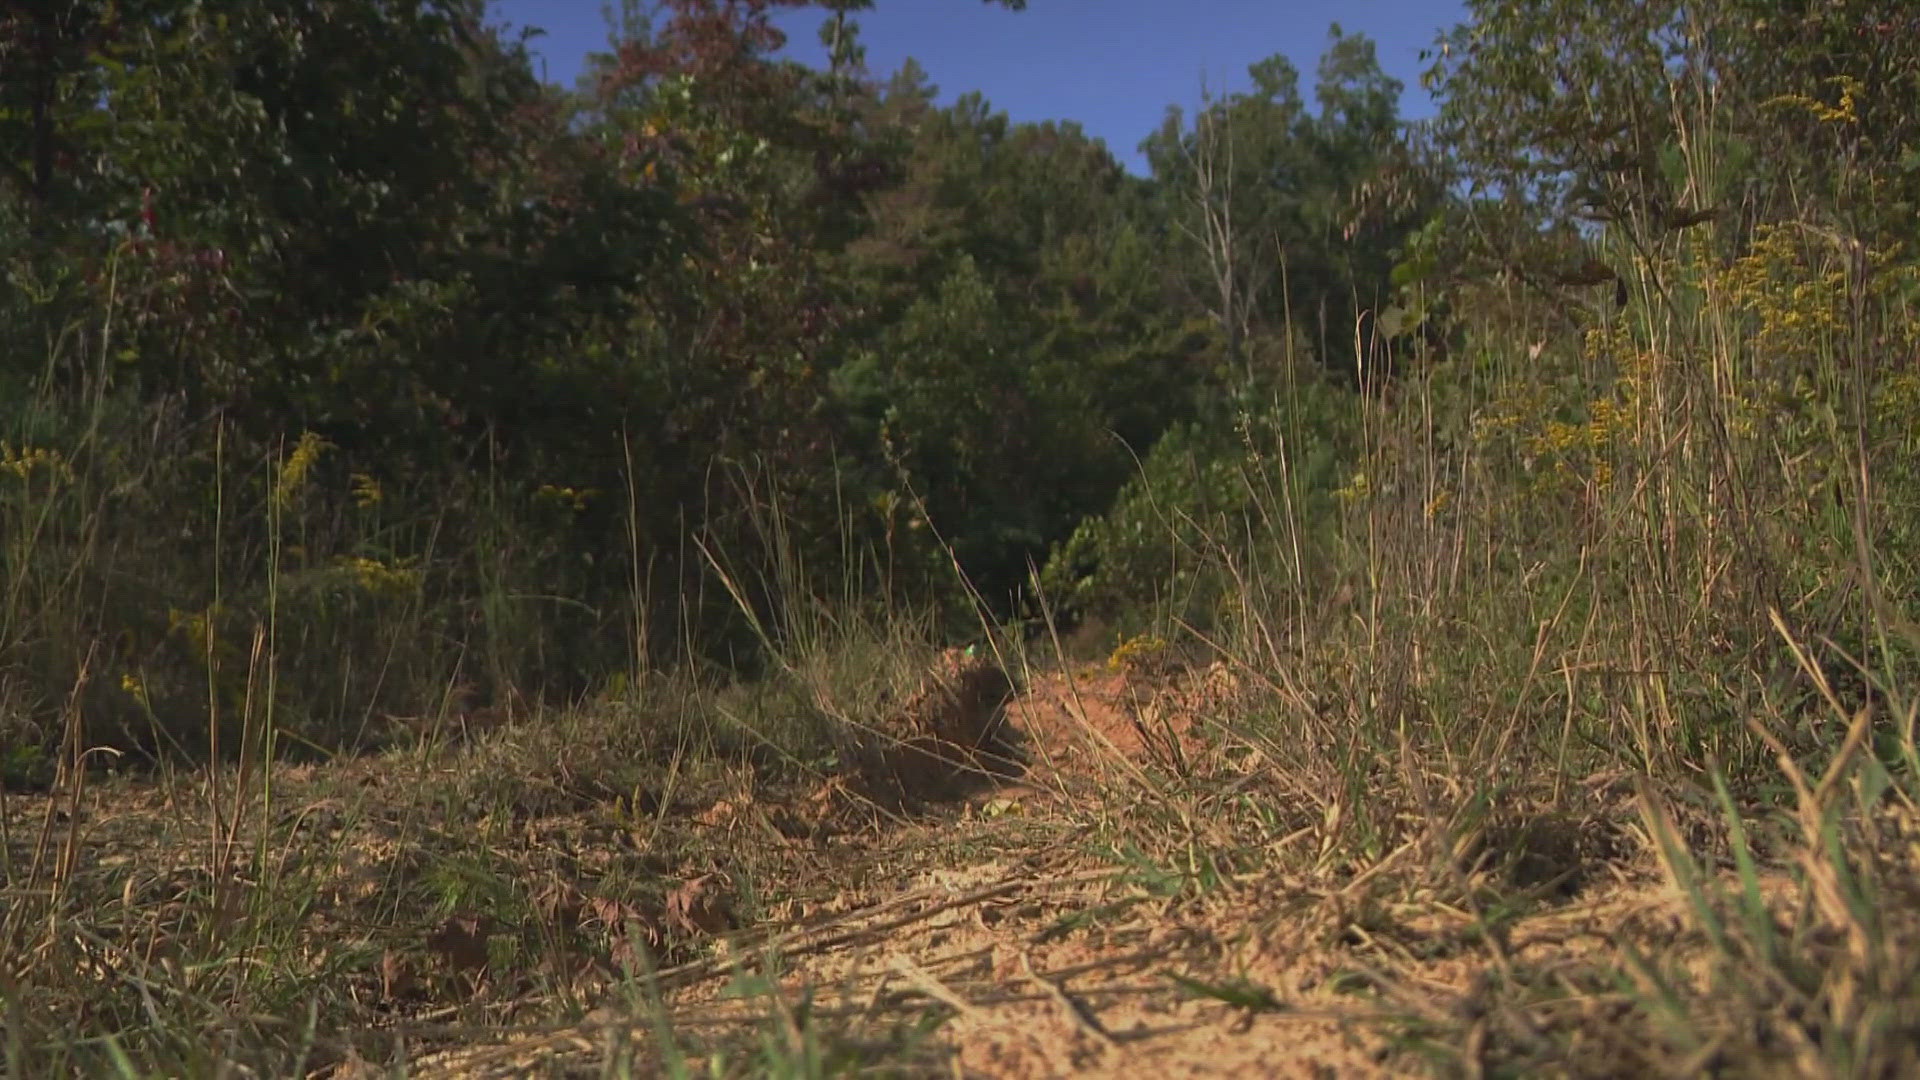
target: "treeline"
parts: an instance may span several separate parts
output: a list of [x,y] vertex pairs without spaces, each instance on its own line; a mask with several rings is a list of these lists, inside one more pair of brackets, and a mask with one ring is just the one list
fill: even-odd
[[[1909,257],[1919,173],[1913,17],[1902,3],[1473,3],[1471,23],[1437,48],[1431,80],[1446,109],[1438,124],[1409,128],[1369,41],[1335,28],[1310,86],[1278,55],[1251,68],[1250,88],[1169,117],[1144,143],[1153,175],[1137,179],[1074,123],[1014,124],[976,94],[942,107],[924,71],[866,72],[851,4],[827,5],[825,71],[780,59],[773,0],[627,5],[618,43],[571,91],[540,84],[522,44],[490,26],[478,0],[338,0],[215,6],[171,0],[0,7],[0,454],[0,740],[23,756],[84,710],[94,739],[156,749],[270,713],[273,729],[327,747],[360,739],[384,716],[430,713],[449,700],[565,700],[653,664],[688,661],[752,670],[763,631],[796,602],[932,608],[953,635],[1037,612],[1206,622],[1227,590],[1206,547],[1262,505],[1247,462],[1284,460],[1296,558],[1301,591],[1334,581],[1350,514],[1385,483],[1365,410],[1440,378],[1443,443],[1485,418],[1487,352],[1602,326],[1619,305],[1684,305],[1685,269],[1751,260],[1762,227],[1789,220],[1844,241],[1889,284]],[[1533,422],[1577,423],[1614,368],[1571,362]],[[1862,354],[1894,353],[1880,292],[1844,295]],[[1808,373],[1769,352],[1732,377],[1757,393]],[[1437,460],[1467,476],[1465,441]]]

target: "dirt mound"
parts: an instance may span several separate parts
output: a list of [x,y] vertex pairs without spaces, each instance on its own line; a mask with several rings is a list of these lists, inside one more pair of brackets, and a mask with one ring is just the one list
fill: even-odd
[[1102,776],[1115,769],[1145,766],[1187,776],[1218,766],[1215,737],[1243,694],[1242,682],[1224,662],[1188,667],[1120,662],[1098,667],[1038,675],[1006,711],[1027,744],[1029,778],[1034,785],[1063,784]]
[[1218,766],[1214,737],[1244,691],[1240,680],[1225,663],[1182,665],[1136,656],[1101,667],[1037,673],[1020,688],[992,656],[954,648],[941,653],[916,691],[867,730],[855,757],[859,793],[888,807],[925,806],[1003,791],[1005,784],[1021,780],[1020,789],[1058,791],[1100,779],[1115,769],[1151,768],[1188,776]]
[[888,807],[955,800],[1020,771],[1019,751],[1006,724],[1006,705],[1015,690],[1007,671],[991,658],[955,648],[942,653],[918,688],[897,708],[877,720],[864,736],[856,754],[858,779],[863,794]]

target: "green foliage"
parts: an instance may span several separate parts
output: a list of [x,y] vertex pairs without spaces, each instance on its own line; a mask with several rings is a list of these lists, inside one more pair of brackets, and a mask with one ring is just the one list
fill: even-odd
[[[1910,596],[1913,387],[1889,358],[1912,350],[1912,130],[1890,95],[1917,77],[1911,50],[1856,31],[1909,17],[1872,0],[1807,11],[1804,37],[1760,6],[1479,4],[1434,60],[1441,123],[1410,132],[1370,41],[1334,27],[1309,96],[1280,56],[1252,66],[1250,89],[1174,114],[1144,144],[1154,175],[1137,179],[1074,123],[1015,124],[976,94],[943,105],[915,66],[879,81],[863,72],[855,2],[831,6],[828,71],[780,60],[773,2],[635,7],[579,92],[545,88],[469,0],[210,7],[153,0],[10,22],[0,48],[40,57],[46,79],[0,73],[0,337],[7,348],[0,684],[9,731],[52,733],[76,691],[112,740],[157,751],[226,725],[334,745],[451,702],[570,699],[635,666],[694,656],[751,670],[791,646],[797,615],[833,598],[1028,612],[1030,573],[1077,614],[1217,626],[1310,607],[1336,583],[1382,580],[1383,549],[1436,580],[1445,529],[1467,529],[1492,552],[1446,602],[1524,622],[1541,598],[1501,591],[1499,573],[1568,589],[1567,611],[1679,610],[1643,582],[1695,589],[1702,624],[1770,688],[1761,612],[1784,605],[1837,640],[1875,649],[1829,581],[1862,539],[1876,554],[1878,596]],[[1684,654],[1673,691],[1711,697],[1706,658]],[[1871,496],[1891,508],[1858,516],[1831,508]],[[1683,756],[1720,744],[1691,734],[1665,748]],[[1421,620],[1389,604],[1369,610],[1383,624]],[[1461,693],[1491,693],[1468,665]]]
[[1085,520],[1052,553],[1040,578],[1049,600],[1070,616],[1118,622],[1122,630],[1170,618],[1191,628],[1210,629],[1221,623],[1223,601],[1240,594],[1232,567],[1271,561],[1306,548],[1317,565],[1330,558],[1331,527],[1339,517],[1339,491],[1347,484],[1360,449],[1357,401],[1308,369],[1292,379],[1239,387],[1231,406],[1173,428],[1153,447],[1106,514]]
[[894,80],[876,105],[883,117],[901,125],[902,181],[875,196],[869,229],[849,243],[845,253],[866,313],[862,337],[831,376],[835,394],[865,460],[885,466],[868,474],[877,498],[917,503],[982,594],[1004,611],[1027,582],[1028,568],[1085,515],[1103,508],[1130,468],[1130,453],[1142,451],[1189,405],[1207,369],[1187,361],[1200,345],[1165,302],[1153,254],[1145,190],[1074,124],[1011,125],[975,94],[941,110],[911,69]]
[[[1920,63],[1895,30],[1912,22],[1910,6],[1888,0],[1837,4],[1522,3],[1488,0],[1469,5],[1473,19],[1442,39],[1425,81],[1442,104],[1439,134],[1486,223],[1474,230],[1476,248],[1541,289],[1612,281],[1617,268],[1595,263],[1576,236],[1575,223],[1604,224],[1646,254],[1713,220],[1747,228],[1789,216],[1835,224],[1870,243],[1911,242],[1916,170],[1912,121],[1894,102],[1920,78]],[[1711,233],[1717,243],[1737,237],[1739,228]]]
[[498,39],[469,0],[412,0],[401,4],[119,5],[13,25],[1,46],[54,57],[62,72],[51,88],[8,66],[0,150],[7,157],[5,333],[12,401],[33,402],[9,437],[23,474],[58,459],[72,482],[18,491],[15,541],[3,569],[13,602],[0,646],[10,724],[49,734],[76,683],[114,741],[155,750],[201,743],[201,729],[260,722],[320,746],[377,737],[386,717],[431,714],[451,701],[569,698],[628,666],[689,652],[744,663],[742,614],[793,604],[774,565],[730,565],[743,597],[724,596],[702,552],[790,550],[814,580],[854,579],[891,596],[965,602],[951,559],[997,607],[1012,607],[1030,563],[1113,496],[1131,461],[1186,411],[1207,370],[1157,274],[1151,201],[1104,149],[1072,125],[1013,126],[975,97],[941,110],[911,72],[882,89],[859,72],[857,27],[840,8],[834,71],[813,74],[777,58],[769,5],[676,4],[624,24],[625,36],[575,96],[538,85],[521,47]]
[[1363,312],[1378,311],[1391,296],[1390,276],[1397,250],[1435,207],[1441,194],[1430,172],[1416,165],[1399,133],[1398,84],[1380,70],[1373,44],[1363,36],[1344,34],[1336,24],[1317,74],[1318,117],[1301,100],[1296,69],[1281,55],[1251,66],[1253,91],[1207,100],[1190,122],[1178,109],[1170,109],[1161,129],[1142,144],[1153,171],[1160,226],[1178,240],[1180,281],[1196,306],[1208,311],[1220,327],[1230,359],[1241,360],[1259,336],[1303,339],[1322,363],[1347,373],[1356,369],[1355,324]]

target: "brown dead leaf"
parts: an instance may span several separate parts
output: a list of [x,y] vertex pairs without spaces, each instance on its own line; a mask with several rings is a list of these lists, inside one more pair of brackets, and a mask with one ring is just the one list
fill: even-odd
[[665,938],[659,917],[629,903],[604,897],[592,897],[586,903],[588,922],[604,927],[608,954],[616,970],[637,971],[645,967],[652,952],[659,949]]
[[492,917],[481,914],[457,913],[449,916],[425,943],[429,952],[445,961],[451,970],[458,972],[483,972],[489,962],[488,941],[498,924]]
[[415,987],[416,981],[405,958],[396,950],[388,949],[383,952],[380,965],[380,973],[383,997],[390,1001],[398,1000],[411,994]]
[[730,904],[723,891],[725,881],[722,875],[710,873],[688,880],[668,895],[666,902],[666,918],[671,927],[687,935],[712,935],[722,933],[731,928]]
[[544,884],[533,897],[534,907],[549,924],[567,929],[577,928],[585,917],[584,906],[587,902],[572,884],[555,876]]
[[696,823],[711,828],[718,828],[732,823],[739,815],[739,808],[733,803],[722,798],[694,818]]
[[632,904],[607,898],[596,897],[588,900],[588,910],[593,921],[606,927],[611,935],[623,936],[630,932],[628,928],[638,931],[648,944],[658,946],[662,937],[658,919]]

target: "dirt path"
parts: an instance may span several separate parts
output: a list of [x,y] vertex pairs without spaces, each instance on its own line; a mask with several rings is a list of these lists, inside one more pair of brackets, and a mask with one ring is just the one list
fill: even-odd
[[[1325,811],[1250,783],[1262,767],[1215,736],[1215,714],[1236,699],[1233,678],[1220,667],[1171,672],[1095,669],[1039,676],[1013,702],[973,691],[916,695],[904,721],[918,776],[946,800],[918,800],[890,780],[893,806],[846,780],[776,794],[726,772],[681,785],[625,779],[617,731],[600,745],[574,731],[554,746],[502,737],[454,754],[287,769],[275,777],[275,815],[222,828],[206,781],[97,785],[87,794],[8,798],[6,840],[16,880],[51,882],[70,926],[39,944],[49,964],[75,967],[77,1009],[137,1003],[171,980],[206,996],[218,983],[190,972],[254,969],[270,941],[294,996],[280,1005],[233,1001],[235,1015],[312,1001],[324,1029],[304,1053],[317,1075],[375,1077],[405,1059],[410,1076],[762,1075],[852,1072],[975,1077],[1144,1076],[1650,1075],[1680,1060],[1738,1065],[1739,1042],[1660,1033],[1647,1002],[1706,1000],[1720,952],[1695,900],[1667,883],[1621,784],[1594,786],[1587,817],[1549,816],[1478,840],[1504,857],[1475,863],[1454,839],[1411,830],[1399,845],[1359,861],[1326,845]],[[972,732],[1020,759],[959,793],[927,767],[930,733]],[[1771,870],[1760,879],[1765,906],[1787,927],[1798,892]],[[1702,895],[1730,905],[1738,887],[1724,872]],[[275,1039],[269,1025],[233,1033],[235,1046]]]
[[[953,814],[874,832],[876,873],[861,888],[790,901],[774,919],[658,976],[662,1005],[691,1059],[771,1025],[797,1046],[807,1024],[831,1030],[830,1043],[882,1058],[907,1075],[994,1077],[1396,1076],[1427,1068],[1473,1075],[1549,1056],[1565,1064],[1562,1026],[1610,1047],[1568,1073],[1601,1076],[1644,1075],[1649,1052],[1609,1015],[1621,1012],[1621,994],[1598,991],[1623,943],[1673,962],[1702,946],[1680,894],[1620,844],[1578,874],[1582,885],[1517,917],[1471,912],[1438,900],[1406,846],[1358,874],[1255,871],[1224,877],[1115,859],[1113,819],[1133,800],[1148,800],[1155,776],[1202,768],[1206,705],[1232,695],[1231,679],[1219,667],[1174,678],[1095,669],[1038,679],[1007,711],[1025,763],[1020,775],[977,791]],[[448,1051],[420,1062],[418,1076],[601,1075],[615,1046],[647,1043],[656,1029],[633,1009],[605,1006],[577,1025]],[[1312,841],[1300,831],[1273,846]],[[928,1032],[904,1044],[901,1031]]]

